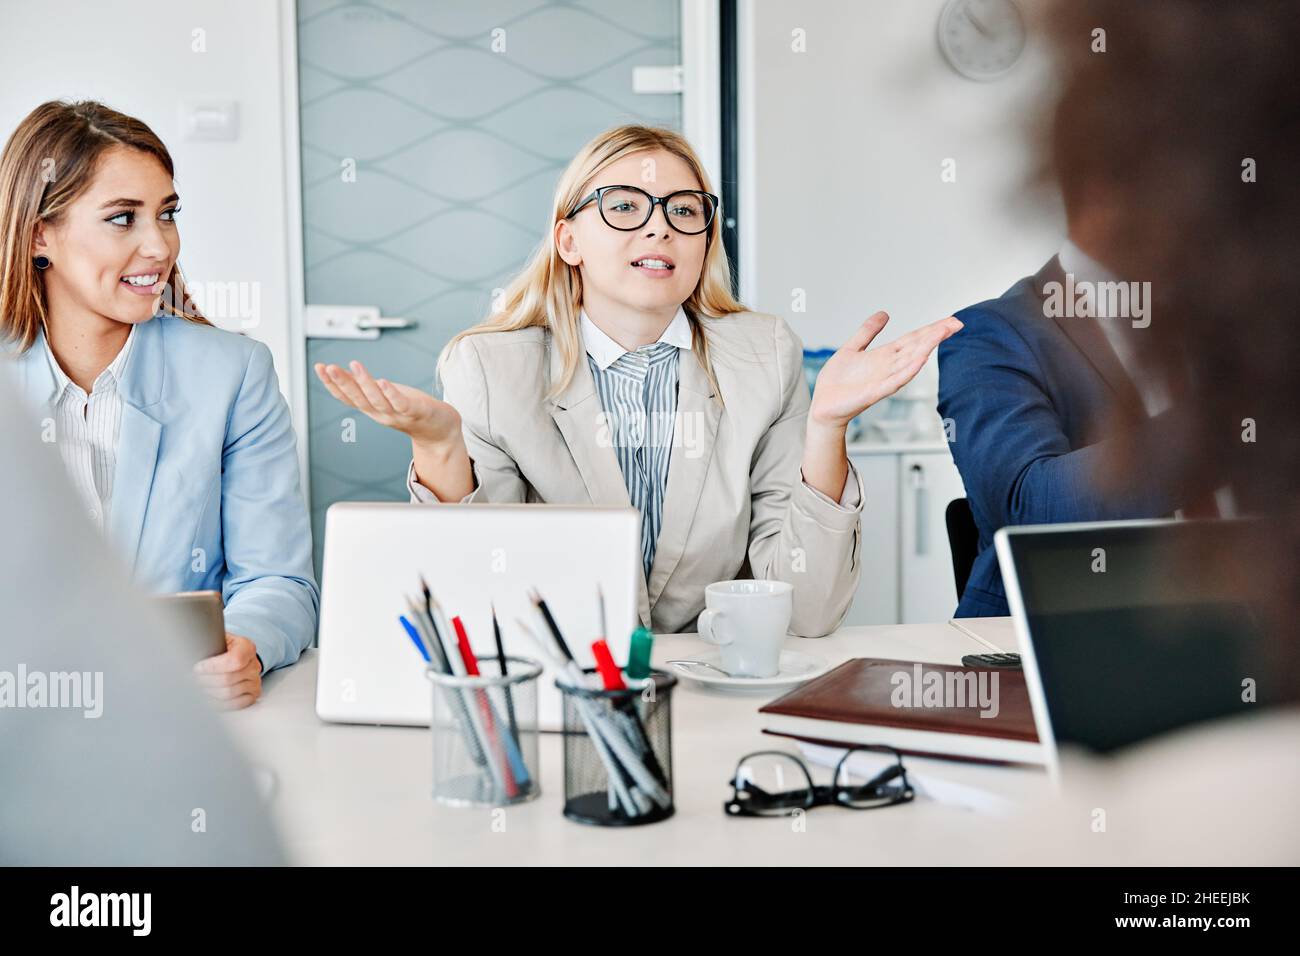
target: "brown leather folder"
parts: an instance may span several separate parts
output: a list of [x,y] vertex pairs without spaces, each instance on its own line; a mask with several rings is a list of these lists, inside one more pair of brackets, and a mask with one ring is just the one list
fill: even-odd
[[1040,763],[1042,758],[1023,672],[1017,669],[976,668],[870,658],[850,660],[761,708],[766,732],[840,746],[869,743],[886,744],[905,753],[983,760]]

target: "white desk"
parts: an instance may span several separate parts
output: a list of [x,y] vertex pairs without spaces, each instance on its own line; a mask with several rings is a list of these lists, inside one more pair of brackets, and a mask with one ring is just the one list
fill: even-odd
[[[758,709],[769,697],[720,695],[680,680],[673,697],[675,817],[660,823],[628,828],[597,828],[563,818],[561,736],[544,733],[539,746],[543,794],[532,802],[500,811],[442,808],[431,799],[431,740],[428,729],[339,725],[320,722],[314,712],[316,653],[309,650],[297,665],[268,676],[262,699],[248,709],[224,715],[228,726],[252,761],[276,775],[271,805],[293,862],[304,864],[400,865],[419,864],[857,864],[889,866],[923,863],[975,864],[993,860],[1007,829],[985,815],[920,797],[911,804],[864,812],[826,806],[807,813],[800,833],[788,819],[726,818],[721,807],[731,793],[729,780],[740,756],[758,749],[796,749],[794,741],[761,733]],[[963,654],[984,652],[990,648],[946,623],[848,628],[819,640],[790,639],[790,646],[822,656],[832,665],[858,655],[956,664]],[[906,758],[908,769],[923,777],[928,772],[1015,800],[1041,796],[1048,788],[1044,773],[1033,769],[996,767]],[[706,647],[694,635],[665,635],[655,640],[655,662],[690,656]],[[830,771],[811,767],[819,783],[829,779]]]

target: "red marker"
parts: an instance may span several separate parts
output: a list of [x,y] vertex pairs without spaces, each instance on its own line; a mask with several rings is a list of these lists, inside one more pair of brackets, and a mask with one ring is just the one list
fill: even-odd
[[620,670],[616,664],[605,640],[601,639],[596,641],[591,645],[597,668],[606,690],[626,690],[626,685],[622,678]]
[[479,676],[480,673],[475,656],[470,645],[466,630],[459,616],[453,616],[452,622],[456,635],[460,654],[464,662],[467,674],[471,676]]

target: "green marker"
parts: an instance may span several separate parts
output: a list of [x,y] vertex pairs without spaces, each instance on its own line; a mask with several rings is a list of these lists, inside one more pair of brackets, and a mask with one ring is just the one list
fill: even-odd
[[649,677],[650,671],[651,653],[654,639],[653,634],[650,630],[644,627],[637,627],[631,635],[628,663],[625,671],[629,678],[642,679]]

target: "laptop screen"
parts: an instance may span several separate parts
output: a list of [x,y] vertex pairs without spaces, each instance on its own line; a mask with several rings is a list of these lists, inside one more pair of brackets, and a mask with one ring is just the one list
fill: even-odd
[[1008,541],[1054,736],[1058,744],[1074,744],[1105,753],[1193,723],[1249,712],[1278,697],[1278,669],[1272,666],[1256,611],[1252,583],[1240,573],[1259,525],[1242,521],[1144,523],[1111,523],[1070,530],[1008,529]]

